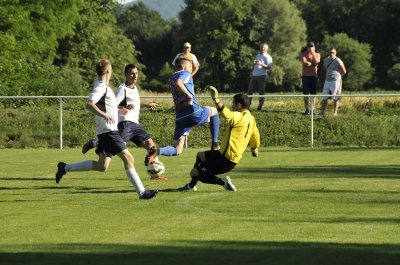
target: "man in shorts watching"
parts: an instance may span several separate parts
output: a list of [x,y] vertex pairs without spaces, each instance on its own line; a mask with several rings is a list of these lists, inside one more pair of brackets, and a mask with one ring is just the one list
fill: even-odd
[[[320,54],[315,51],[315,46],[314,42],[308,42],[307,46],[305,51],[300,54],[299,58],[302,64],[302,91],[303,95],[316,95],[317,85],[317,81],[318,65],[320,62]],[[302,114],[306,115],[311,114],[309,107],[310,102],[309,101],[311,98],[311,110],[313,115],[315,115],[315,97],[304,96],[305,112]]]
[[[332,47],[329,51],[329,56],[324,59],[323,66],[326,71],[326,75],[324,84],[323,89],[323,95],[332,95],[334,104],[334,110],[333,115],[337,116],[338,111],[339,107],[340,94],[342,89],[342,76],[346,74],[346,69],[344,64],[340,58],[336,56],[336,49]],[[328,99],[332,96],[324,96],[321,105],[321,110],[320,114],[324,116],[326,108]]]

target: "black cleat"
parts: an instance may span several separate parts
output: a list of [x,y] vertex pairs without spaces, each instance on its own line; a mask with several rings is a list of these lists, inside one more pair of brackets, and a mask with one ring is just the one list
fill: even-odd
[[145,190],[144,193],[143,191],[139,197],[139,199],[143,199],[147,200],[152,198],[156,196],[158,192],[158,190]]
[[56,173],[55,180],[56,178],[56,183],[58,184],[63,176],[63,175],[67,174],[66,173],[65,169],[66,163],[62,162],[59,162],[57,166],[58,168],[57,172]]

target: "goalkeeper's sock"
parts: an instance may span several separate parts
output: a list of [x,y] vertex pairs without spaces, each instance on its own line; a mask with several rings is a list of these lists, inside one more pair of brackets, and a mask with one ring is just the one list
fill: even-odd
[[130,181],[134,186],[136,191],[140,198],[141,194],[145,191],[145,189],[141,180],[138,174],[135,169],[136,168],[130,168],[126,170],[126,174],[128,177]]
[[159,149],[159,153],[158,153],[159,155],[170,156],[175,156],[177,155],[177,151],[175,147],[171,146],[165,146],[167,147],[163,147]]
[[213,143],[217,143],[218,141],[219,127],[220,125],[219,114],[215,114],[215,115],[210,117],[210,129]]
[[91,160],[87,160],[82,162],[72,163],[66,164],[65,169],[66,172],[71,171],[88,171],[93,169],[93,162],[95,162]]

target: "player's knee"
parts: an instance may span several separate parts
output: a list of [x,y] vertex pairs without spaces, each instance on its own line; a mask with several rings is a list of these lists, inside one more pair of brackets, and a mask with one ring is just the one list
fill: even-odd
[[199,175],[199,173],[197,169],[195,168],[193,168],[190,173],[190,175],[193,179],[193,177],[198,177]]

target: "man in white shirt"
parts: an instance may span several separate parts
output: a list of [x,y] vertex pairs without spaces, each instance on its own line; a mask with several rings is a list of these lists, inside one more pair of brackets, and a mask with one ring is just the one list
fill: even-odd
[[[272,57],[268,53],[268,47],[267,43],[260,43],[260,50],[256,57],[253,61],[253,65],[254,65],[252,73],[252,77],[249,84],[247,94],[250,96],[252,95],[254,90],[257,89],[259,93],[259,102],[257,110],[261,111],[263,107],[265,98],[264,97],[265,93],[265,89],[268,75],[268,71],[272,66]],[[249,109],[253,98],[250,97],[250,102]]]

